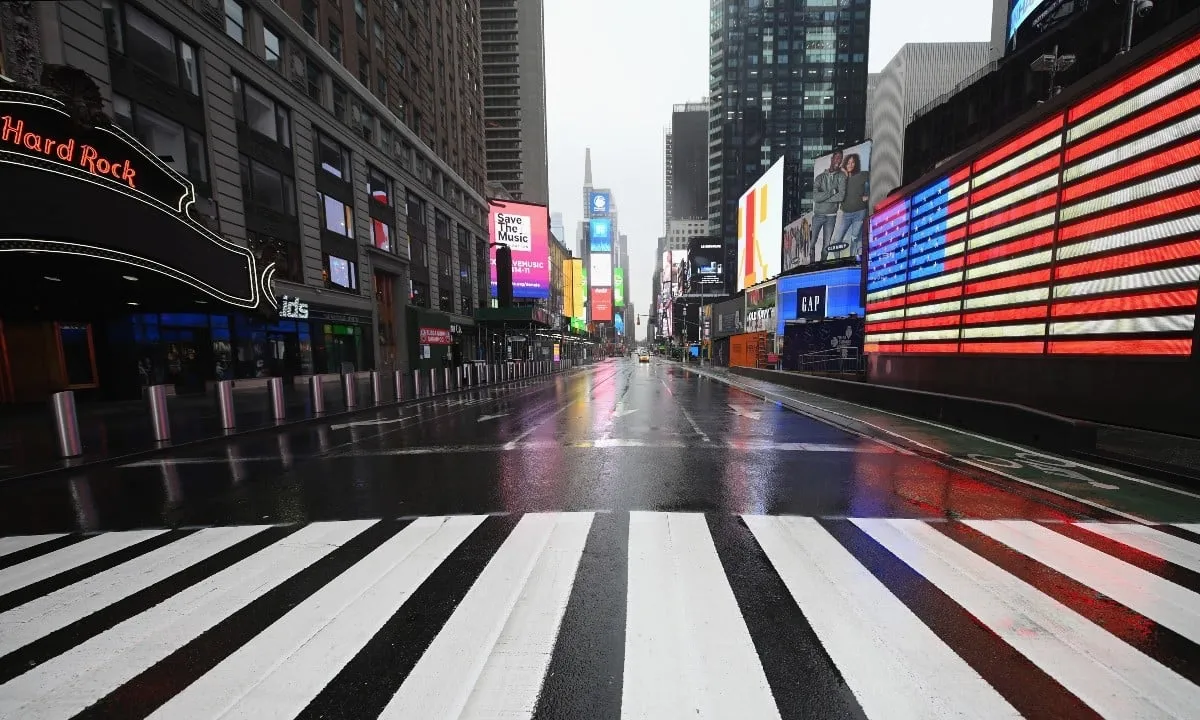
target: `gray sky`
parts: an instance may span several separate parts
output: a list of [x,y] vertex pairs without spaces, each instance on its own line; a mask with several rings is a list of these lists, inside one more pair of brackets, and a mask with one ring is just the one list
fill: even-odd
[[[573,246],[576,223],[582,218],[582,186],[585,147],[592,148],[594,185],[612,188],[619,215],[620,231],[629,236],[631,270],[625,287],[639,314],[647,314],[657,238],[663,233],[663,128],[669,124],[672,104],[703,99],[707,93],[709,0],[609,0],[605,4],[573,0],[544,0],[550,195],[551,211],[563,213],[568,247]],[[991,0],[873,0],[869,70],[879,71],[905,42],[980,41],[989,39]],[[646,327],[644,320],[636,335],[643,339]]]

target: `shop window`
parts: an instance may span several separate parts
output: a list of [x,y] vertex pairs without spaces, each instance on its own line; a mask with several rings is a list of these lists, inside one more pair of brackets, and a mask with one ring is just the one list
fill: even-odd
[[323,227],[329,231],[348,238],[354,238],[353,227],[352,207],[331,196],[318,193],[323,217]]
[[358,288],[357,263],[351,260],[326,253],[323,255],[324,265],[325,287],[357,292]]
[[323,134],[318,133],[318,155],[317,159],[320,169],[344,181],[350,181],[349,153],[343,146]]
[[245,9],[241,3],[236,0],[224,0],[225,30],[226,34],[236,42],[244,46],[246,43],[246,32]]
[[278,72],[281,68],[282,43],[281,36],[270,27],[264,23],[263,29],[264,61],[274,70]]
[[58,350],[60,365],[64,375],[67,389],[96,388],[98,384],[92,329],[91,324],[56,324]]
[[265,93],[234,74],[233,79],[235,118],[258,134],[280,144],[285,147],[291,147],[290,116],[288,110]]
[[145,147],[182,175],[196,182],[204,184],[208,183],[206,147],[203,135],[133,102],[121,95],[112,95],[114,123],[138,139]]
[[416,281],[411,281],[411,289],[410,304],[418,307],[427,308],[430,306],[429,287],[427,283]]
[[103,0],[102,7],[107,39],[110,52],[121,53],[149,73],[183,89],[196,96],[199,92],[199,76],[196,51],[193,45],[180,39],[174,33],[132,6],[115,0]]
[[242,182],[247,203],[289,216],[296,216],[294,179],[290,176],[243,155],[239,157]]
[[367,188],[369,196],[373,201],[385,206],[390,206],[392,197],[391,188],[392,182],[390,178],[373,166],[367,165]]
[[394,251],[390,236],[390,228],[385,222],[376,218],[371,218],[373,243],[376,248],[390,253]]

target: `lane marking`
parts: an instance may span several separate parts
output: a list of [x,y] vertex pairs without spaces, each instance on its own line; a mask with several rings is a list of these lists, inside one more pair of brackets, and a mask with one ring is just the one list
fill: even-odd
[[[855,520],[851,521],[937,587],[1006,642],[1103,717],[1190,717],[1200,705],[1200,688],[1145,655],[1096,624],[927,525],[913,520]],[[1010,521],[966,522],[986,535],[1007,525]],[[1017,550],[1041,562],[1050,553],[1040,552],[1033,542]],[[1044,527],[1045,532],[1074,542]],[[1080,580],[1092,588],[1104,592],[1099,586]]]
[[47,534],[0,538],[0,557],[27,549],[64,536],[66,534],[60,533]]
[[[770,390],[738,383],[713,373],[701,373],[708,377],[753,395],[777,400],[790,409],[818,421],[846,430],[822,417],[819,413],[832,415],[854,423],[866,426],[926,450],[932,453],[1017,482],[1144,525],[1155,525],[1153,521],[1089,499],[1083,498],[1033,480],[1022,478],[994,467],[963,457],[957,456],[873,423],[810,403]],[[856,433],[867,439],[887,447],[894,447],[885,441],[864,433]],[[929,422],[892,413],[885,413],[904,419],[937,426]],[[847,404],[877,412],[885,412],[852,403]],[[798,406],[814,408],[816,412],[801,410]],[[961,434],[968,434],[948,427],[949,431]],[[980,438],[992,442],[998,442],[987,438]],[[701,374],[698,370],[691,371]]]
[[743,417],[754,420],[760,420],[763,414],[759,411],[748,410],[733,404],[729,404],[728,406],[734,414]]
[[860,704],[867,718],[940,718],[959,717],[1016,719],[1021,715],[858,560],[814,519],[799,517],[742,516],[744,520]]
[[370,426],[379,426],[400,423],[419,416],[411,416],[411,415],[393,419],[386,419],[368,420],[339,424],[330,425],[330,429],[334,431],[348,428]]
[[477,419],[477,423],[481,423],[507,416],[511,413],[497,413],[499,414],[485,415],[482,416]]
[[342,669],[442,562],[483,522],[485,516],[420,517],[309,597],[157,710],[150,718],[170,719],[188,717],[254,718],[296,716]]
[[1193,571],[1200,574],[1200,545],[1146,526],[1105,523],[1077,523],[1076,526]]
[[12,566],[0,571],[0,596],[9,593],[102,558],[112,553],[126,549],[157,536],[167,531],[163,529],[105,533]]
[[630,512],[626,632],[621,718],[779,718],[779,712],[741,611],[734,597],[703,514],[635,512]]
[[502,544],[379,716],[381,720],[408,718],[470,718],[527,717],[535,705],[552,653],[593,517],[586,513],[526,514]]

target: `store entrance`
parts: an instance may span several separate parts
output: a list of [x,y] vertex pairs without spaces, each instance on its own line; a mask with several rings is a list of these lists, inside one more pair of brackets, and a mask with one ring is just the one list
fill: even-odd
[[205,381],[210,375],[209,369],[214,366],[210,334],[207,329],[193,328],[171,328],[163,327],[162,332],[162,339],[165,343],[165,356],[166,382],[175,386],[176,394],[203,394],[206,387]]

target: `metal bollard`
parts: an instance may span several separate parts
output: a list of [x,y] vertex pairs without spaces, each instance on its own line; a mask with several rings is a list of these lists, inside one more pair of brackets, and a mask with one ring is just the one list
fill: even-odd
[[370,378],[373,404],[377,405],[383,402],[382,388],[381,384],[380,373],[377,371],[371,371]]
[[283,391],[283,379],[280,377],[271,377],[268,381],[269,398],[273,419],[278,420],[283,420],[286,416],[286,404]]
[[147,388],[147,392],[150,409],[150,415],[154,440],[160,442],[170,440],[170,427],[166,391],[166,385],[154,385]]
[[452,376],[451,371],[449,367],[443,368],[443,373],[444,391],[448,393],[452,390],[451,384],[451,380]]
[[218,412],[222,429],[233,429],[236,425],[233,397],[233,383],[229,380],[217,381],[216,388],[216,392],[218,404]]
[[310,398],[313,415],[316,416],[325,412],[325,401],[323,387],[323,378],[319,375],[312,375],[309,379]]
[[357,395],[356,380],[353,373],[344,373],[342,376],[342,385],[344,405],[346,409],[354,409],[357,405]]
[[73,391],[68,390],[52,394],[52,406],[60,455],[65,458],[77,457],[83,455]]
[[418,399],[422,397],[421,388],[420,372],[418,368],[412,371],[412,375],[414,394],[414,398]]
[[434,368],[430,368],[428,372],[429,384],[429,395],[431,396],[436,394],[436,371]]
[[403,372],[397,369],[394,373],[394,391],[395,399],[398,403],[404,399],[403,394]]

